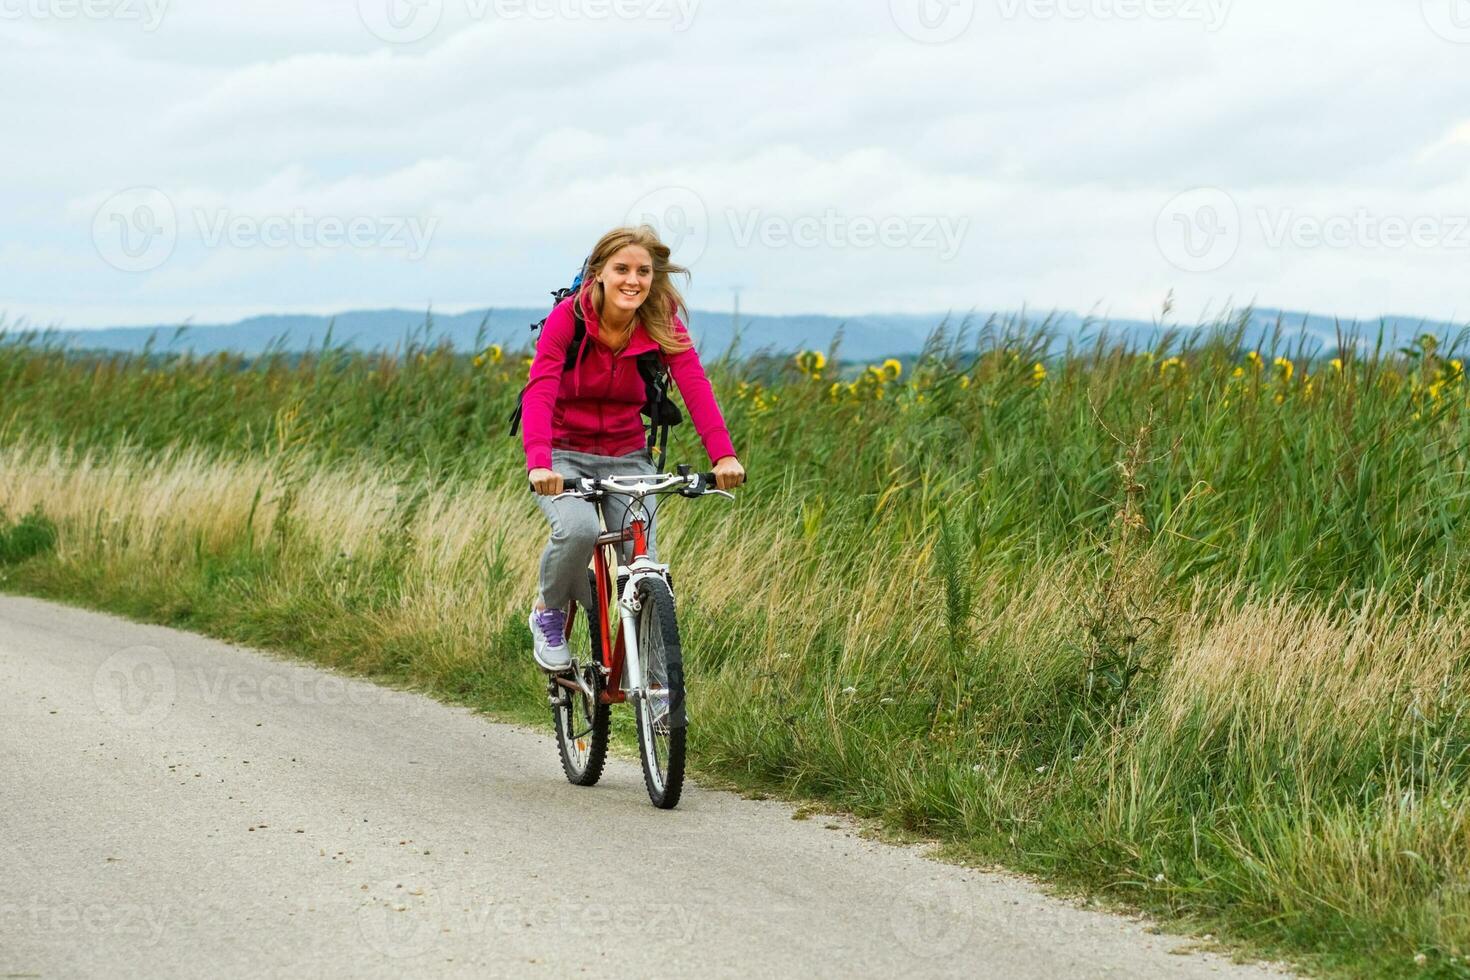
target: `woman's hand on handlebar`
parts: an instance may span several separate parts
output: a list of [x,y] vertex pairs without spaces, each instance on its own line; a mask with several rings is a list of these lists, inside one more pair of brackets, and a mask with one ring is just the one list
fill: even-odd
[[564,480],[562,476],[551,469],[543,468],[536,468],[529,471],[528,475],[533,489],[539,495],[555,495],[564,492]]
[[744,483],[746,475],[743,467],[734,455],[723,457],[714,464],[713,472],[716,478],[716,487],[721,490],[730,490]]

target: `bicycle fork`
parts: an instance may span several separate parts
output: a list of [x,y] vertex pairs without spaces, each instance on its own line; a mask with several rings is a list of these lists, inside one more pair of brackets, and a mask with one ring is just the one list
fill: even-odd
[[642,608],[636,592],[636,580],[630,576],[630,580],[618,602],[619,616],[623,634],[624,650],[624,661],[623,668],[628,698],[635,701],[642,696],[644,688],[638,642],[638,612]]
[[628,698],[635,701],[643,697],[646,691],[646,686],[638,641],[638,615],[641,609],[641,603],[638,597],[638,584],[646,578],[658,577],[668,584],[667,567],[653,561],[645,556],[640,556],[631,563],[627,582],[617,604],[623,634],[624,656],[623,668]]

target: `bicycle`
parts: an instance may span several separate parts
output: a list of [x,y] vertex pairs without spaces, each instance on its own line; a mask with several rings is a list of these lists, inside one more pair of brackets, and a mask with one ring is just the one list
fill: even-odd
[[[574,640],[575,599],[568,610],[565,639],[571,659],[570,668],[548,677],[548,702],[552,710],[563,771],[571,784],[594,786],[602,774],[608,745],[611,705],[631,701],[634,710],[646,789],[654,806],[667,810],[676,806],[682,792],[687,724],[683,666],[669,565],[653,561],[647,554],[648,514],[643,505],[647,497],[673,493],[692,498],[716,494],[734,500],[733,494],[715,488],[714,473],[691,474],[688,464],[679,464],[676,473],[574,480],[573,488],[551,498],[574,497],[594,502],[610,494],[630,497],[628,527],[615,531],[604,530],[596,539],[593,567],[587,572],[595,604],[586,610],[588,643],[584,646]],[[632,541],[632,558],[625,564],[618,563],[620,545]],[[611,630],[609,612],[615,597],[619,631]]]

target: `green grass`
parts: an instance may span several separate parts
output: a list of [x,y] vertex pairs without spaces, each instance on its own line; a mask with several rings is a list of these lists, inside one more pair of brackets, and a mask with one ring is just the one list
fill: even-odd
[[[1464,976],[1470,947],[1470,704],[1465,507],[1470,408],[1457,353],[1427,342],[1332,363],[1293,351],[1240,351],[1236,323],[1145,352],[1099,343],[1042,359],[1044,337],[1013,324],[938,333],[921,356],[889,368],[705,356],[751,481],[737,503],[673,501],[661,515],[660,545],[673,565],[691,677],[691,755],[702,771],[753,789],[835,804],[903,831],[946,839],[961,853],[1134,904],[1263,952],[1290,955],[1318,972],[1365,976]],[[411,348],[401,360],[332,351],[301,359],[70,357],[37,341],[0,349],[0,505],[32,522],[4,526],[0,585],[284,650],[524,719],[545,715],[523,620],[544,527],[524,488],[524,459],[503,426],[526,369],[518,354],[469,360],[442,348]],[[703,462],[692,431],[675,437],[674,458]]]

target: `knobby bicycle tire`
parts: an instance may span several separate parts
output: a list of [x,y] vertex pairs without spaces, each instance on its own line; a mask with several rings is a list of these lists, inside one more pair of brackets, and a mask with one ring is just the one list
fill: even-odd
[[[685,692],[681,649],[673,598],[664,580],[646,577],[637,585],[640,607],[638,615],[639,656],[645,675],[645,689],[650,686],[650,679],[661,671],[666,700],[661,720],[654,718],[654,701],[647,697],[638,699],[635,712],[646,790],[655,807],[666,809],[676,806],[681,796],[684,776],[687,721],[684,702]],[[659,758],[659,745],[664,747],[663,758]],[[658,648],[650,641],[657,639]]]
[[[604,769],[609,739],[610,705],[598,701],[589,708],[584,694],[559,688],[563,703],[552,707],[559,754],[566,778],[574,785],[591,786],[597,783]],[[584,610],[593,665],[586,671],[596,693],[601,691],[601,676],[595,666],[601,662],[601,621],[603,610],[595,608]],[[595,575],[590,569],[588,574],[592,595],[597,593]],[[577,739],[583,739],[588,743],[583,751],[576,748]]]

